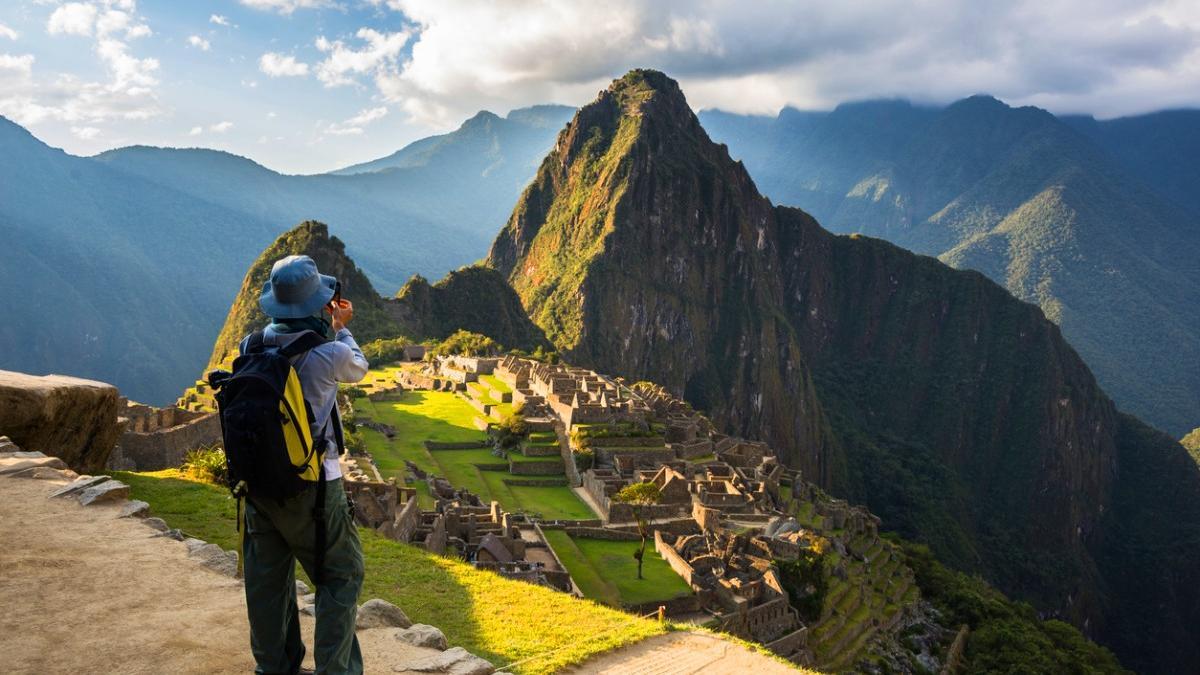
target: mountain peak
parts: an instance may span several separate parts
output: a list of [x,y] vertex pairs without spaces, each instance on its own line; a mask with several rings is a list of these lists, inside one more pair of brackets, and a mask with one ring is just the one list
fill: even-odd
[[481,110],[468,119],[460,126],[460,130],[475,128],[484,128],[501,120],[502,118],[488,110]]
[[383,301],[363,272],[346,253],[344,243],[335,236],[330,236],[327,224],[308,219],[278,237],[249,268],[216,342],[210,361],[210,367],[218,366],[234,354],[241,339],[251,331],[264,326],[268,319],[259,307],[258,298],[276,260],[291,255],[307,255],[313,258],[321,273],[337,277],[341,281],[343,296],[355,303],[355,333],[365,342],[376,337],[398,332],[383,308]]

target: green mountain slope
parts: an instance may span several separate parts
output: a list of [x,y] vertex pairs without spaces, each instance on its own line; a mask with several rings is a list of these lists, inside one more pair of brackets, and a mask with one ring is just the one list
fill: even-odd
[[190,380],[211,348],[217,322],[227,306],[230,291],[253,255],[272,235],[270,224],[176,190],[116,172],[106,166],[48,147],[15,124],[0,118],[0,241],[0,282],[13,302],[23,305],[10,321],[0,322],[0,368],[39,373],[58,372],[118,383],[125,394],[135,399],[162,402],[173,398],[181,384]]
[[355,315],[349,327],[361,345],[379,339],[405,338],[416,341],[438,341],[461,329],[489,336],[506,347],[531,350],[548,344],[541,332],[525,315],[516,295],[495,270],[470,266],[450,273],[432,286],[422,277],[415,275],[393,299],[381,297],[365,274],[347,254],[345,244],[337,237],[331,236],[325,223],[305,221],[277,238],[249,267],[212,350],[209,368],[228,363],[237,352],[238,344],[245,335],[270,323],[259,307],[258,300],[274,262],[289,255],[307,255],[313,258],[322,273],[337,277],[342,283],[343,296],[354,303]]
[[[765,439],[783,452],[790,464],[837,495],[866,504],[900,532],[929,544],[939,557],[963,569],[981,572],[1005,591],[1069,620],[1114,649],[1133,668],[1164,672],[1200,667],[1195,628],[1200,625],[1200,571],[1181,561],[1199,552],[1200,497],[1200,470],[1167,471],[1186,455],[1135,421],[1119,415],[1082,361],[1038,308],[1021,302],[977,272],[959,272],[876,239],[833,236],[800,210],[774,206],[759,194],[744,167],[708,138],[674,81],[655,71],[633,71],[606,90],[568,125],[491,248],[489,262],[507,276],[529,313],[569,361],[631,378],[658,381],[706,411],[729,432]],[[1137,539],[1143,566],[1155,567],[1159,604],[1148,606],[1130,579],[1141,568],[1121,553],[1125,541]],[[922,170],[938,181],[942,171],[974,181],[992,171],[982,158],[967,158],[956,168],[930,158]],[[1141,475],[1156,475],[1169,484],[1137,500],[1124,498],[1141,487]],[[1157,643],[1153,650],[1120,637],[1134,626]],[[1037,115],[1012,121],[1015,129],[1038,124]],[[1141,452],[1146,466],[1127,468]]]
[[1121,405],[1173,434],[1183,434],[1200,415],[1200,346],[1193,329],[1200,317],[1198,212],[1188,212],[1186,195],[1200,194],[1200,175],[1188,164],[1200,117],[1186,111],[1100,123],[1070,117],[1066,122],[1036,108],[1011,108],[990,97],[976,96],[937,110],[894,101],[845,105],[828,114],[784,110],[776,119],[707,112],[703,117],[716,139],[730,143],[734,155],[743,158],[765,192],[779,202],[804,206],[834,232],[856,232],[880,237],[960,268],[978,269],[1020,298],[1037,304],[1056,322]]

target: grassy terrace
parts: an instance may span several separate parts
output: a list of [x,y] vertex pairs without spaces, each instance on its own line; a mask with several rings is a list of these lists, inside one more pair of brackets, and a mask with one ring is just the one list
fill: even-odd
[[494,375],[480,375],[479,380],[484,383],[490,385],[495,390],[501,393],[512,393],[512,388]]
[[637,547],[637,542],[617,541],[572,537],[562,530],[544,530],[549,542],[585,596],[612,606],[629,606],[671,599],[691,594],[692,590],[651,546],[647,547],[642,580],[636,579],[636,562],[632,555]]
[[[373,402],[363,398],[355,400],[356,416],[371,419],[394,427],[398,433],[390,440],[380,433],[362,426],[361,430],[367,447],[384,477],[394,476],[401,480],[406,472],[404,460],[409,460],[424,470],[445,478],[457,487],[463,487],[479,495],[485,501],[498,500],[506,510],[540,514],[546,519],[591,519],[597,516],[568,488],[551,479],[536,486],[511,486],[503,481],[518,479],[507,472],[507,460],[493,455],[486,449],[428,451],[424,446],[424,440],[451,442],[486,440],[486,435],[474,427],[472,420],[478,414],[465,400],[449,392],[409,391],[398,401]],[[422,508],[432,508],[432,499],[427,490],[418,490]],[[502,470],[481,469],[480,466],[506,467]]]
[[[440,627],[452,645],[461,646],[500,666],[554,649],[566,649],[512,668],[513,672],[531,674],[552,673],[596,654],[667,631],[667,627],[650,620],[637,620],[627,614],[542,587],[506,579],[458,561],[433,555],[418,548],[386,539],[366,530],[361,530],[366,561],[365,583],[360,601],[379,596],[401,607],[413,621]],[[154,514],[189,534],[231,549],[236,549],[235,504],[224,488],[192,481],[176,470],[139,474],[117,472],[117,476],[131,486],[132,498],[148,501]],[[613,629],[598,638],[592,636],[607,629]]]

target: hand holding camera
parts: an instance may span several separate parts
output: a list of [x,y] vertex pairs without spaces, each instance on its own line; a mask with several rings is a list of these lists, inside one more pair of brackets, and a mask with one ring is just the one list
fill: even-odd
[[353,306],[351,301],[336,296],[326,307],[326,311],[331,314],[331,322],[332,328],[336,331],[340,330],[353,319]]

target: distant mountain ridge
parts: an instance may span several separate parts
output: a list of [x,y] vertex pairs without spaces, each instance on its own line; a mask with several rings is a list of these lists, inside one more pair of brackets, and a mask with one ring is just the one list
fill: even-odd
[[[975,271],[958,271],[871,237],[831,235],[803,210],[774,206],[760,194],[745,167],[709,138],[673,80],[656,71],[632,71],[583,108],[562,133],[491,248],[488,261],[508,278],[529,314],[568,361],[631,379],[653,380],[684,396],[730,433],[763,438],[791,465],[842,498],[865,503],[901,533],[928,543],[944,561],[980,572],[1002,589],[1070,621],[1112,648],[1131,667],[1152,672],[1190,672],[1199,667],[1200,585],[1200,472],[1179,443],[1116,409],[1054,323]],[[990,169],[931,155],[921,165],[927,173],[947,169],[967,180]],[[1029,111],[1004,123],[1017,132],[1041,125],[1044,113]],[[860,151],[886,147],[891,130],[875,126],[880,143],[862,141]],[[980,138],[980,155],[1005,144],[1001,138]],[[833,180],[849,163],[826,165],[822,180]],[[981,99],[963,104],[995,110],[996,103]],[[938,195],[914,195],[932,209]],[[850,135],[837,137],[843,147],[861,142]]]
[[337,223],[347,246],[378,285],[390,295],[416,273],[435,278],[480,258],[544,153],[551,147],[559,120],[570,114],[557,105],[514,110],[504,119],[484,112],[455,132],[415,143],[397,154],[420,158],[404,168],[356,175],[285,176],[240,156],[213,150],[130,146],[84,159],[47,146],[18,125],[0,117],[0,148],[5,156],[0,181],[0,282],[19,297],[36,299],[40,312],[0,325],[0,367],[30,372],[63,372],[113,382],[134,399],[164,405],[193,380],[207,360],[237,284],[257,254],[294,223],[314,219]]
[[834,232],[875,235],[957,267],[980,270],[1021,298],[1038,304],[1061,328],[1120,404],[1178,437],[1200,420],[1200,342],[1194,329],[1200,320],[1200,166],[1200,111],[1178,111],[1100,122],[1090,118],[1058,118],[1038,108],[1012,108],[989,96],[974,96],[943,108],[921,107],[900,100],[846,104],[826,114],[785,109],[776,117],[749,117],[714,111],[700,113],[706,129],[745,162],[760,188],[776,202],[804,207]]

